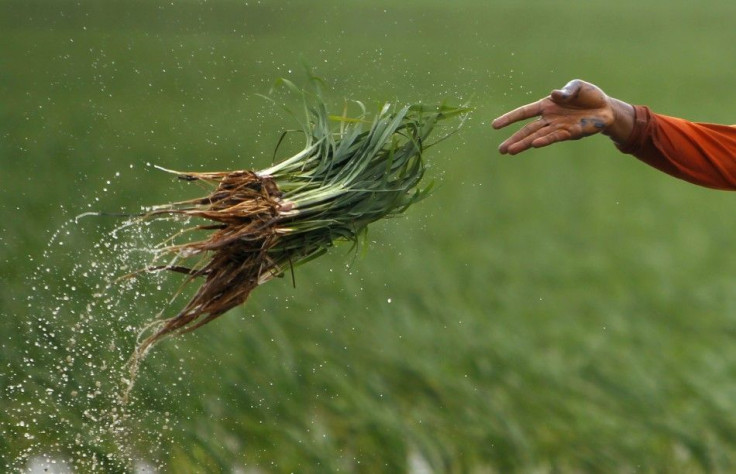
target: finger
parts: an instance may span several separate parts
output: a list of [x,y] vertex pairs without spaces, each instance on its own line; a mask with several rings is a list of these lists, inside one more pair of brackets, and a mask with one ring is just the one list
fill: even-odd
[[559,142],[569,140],[573,138],[572,134],[566,129],[558,129],[558,130],[536,138],[529,145],[534,148],[542,148],[553,144]]
[[495,119],[492,123],[492,127],[495,129],[499,129],[516,122],[540,115],[542,112],[542,102],[548,99],[546,98],[517,108]]
[[554,90],[550,95],[551,99],[558,104],[564,104],[578,97],[585,83],[577,78],[568,82],[562,89]]
[[539,133],[529,137],[530,142],[528,147],[535,148],[541,148],[558,142],[570,140],[577,140],[597,133],[601,130],[594,124],[588,124],[586,127],[586,118],[579,123],[569,127],[559,128],[553,130],[549,127],[543,131],[546,133]]
[[544,127],[548,125],[546,121],[540,119],[529,123],[516,132],[499,145],[499,153],[505,154],[509,148],[512,145],[523,140],[529,136],[534,134]]
[[514,155],[531,148],[541,148],[559,142],[583,137],[580,134],[576,135],[570,128],[554,128],[550,125],[542,128],[535,133],[511,145],[507,149],[508,154]]
[[535,132],[513,143],[510,143],[505,149],[505,153],[512,155],[515,155],[531,148],[534,147],[534,143],[538,141],[542,138],[554,132],[550,126],[544,126]]

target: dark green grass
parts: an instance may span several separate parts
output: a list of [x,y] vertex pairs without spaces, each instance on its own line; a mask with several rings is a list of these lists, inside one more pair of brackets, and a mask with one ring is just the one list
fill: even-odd
[[[337,250],[297,271],[295,290],[287,279],[256,291],[249,303],[194,334],[162,344],[145,363],[134,393],[131,448],[137,455],[172,472],[229,470],[234,466],[257,466],[268,472],[400,471],[417,452],[439,473],[494,469],[500,472],[731,472],[736,466],[736,344],[736,272],[734,195],[697,188],[656,173],[597,137],[509,159],[494,152],[506,132],[491,132],[489,121],[503,111],[539,97],[575,76],[594,81],[613,94],[669,114],[735,124],[732,58],[734,3],[722,1],[702,5],[679,1],[658,2],[387,2],[153,2],[0,2],[0,276],[0,400],[0,460],[17,468],[22,454],[55,453],[88,469],[91,454],[115,452],[115,441],[101,433],[90,435],[84,410],[104,410],[112,396],[45,406],[36,395],[61,386],[66,401],[74,387],[116,388],[99,364],[122,365],[135,340],[130,329],[154,317],[158,300],[152,296],[121,304],[128,312],[100,311],[83,324],[96,370],[75,361],[69,384],[60,383],[57,369],[77,318],[94,291],[95,274],[70,289],[69,272],[100,254],[92,250],[101,229],[111,229],[115,220],[84,220],[63,237],[68,250],[46,243],[65,221],[88,210],[118,211],[180,198],[191,191],[145,164],[204,170],[264,167],[288,119],[257,97],[279,76],[300,80],[302,59],[328,80],[332,100],[470,101],[477,108],[459,136],[428,151],[429,173],[439,183],[433,195],[401,217],[369,230],[366,257]],[[59,316],[51,316],[58,295],[74,296]],[[99,469],[125,469],[112,462]]]

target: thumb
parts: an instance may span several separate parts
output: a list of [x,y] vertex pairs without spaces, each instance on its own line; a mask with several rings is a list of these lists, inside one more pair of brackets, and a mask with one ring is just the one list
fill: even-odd
[[566,104],[576,99],[580,93],[581,90],[584,84],[584,82],[578,79],[574,79],[569,82],[561,89],[553,90],[551,94],[551,98],[555,103],[562,104]]

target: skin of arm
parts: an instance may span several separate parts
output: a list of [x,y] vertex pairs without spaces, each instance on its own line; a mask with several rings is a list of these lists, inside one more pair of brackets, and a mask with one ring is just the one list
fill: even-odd
[[639,105],[635,106],[608,96],[597,86],[581,80],[572,80],[561,89],[551,91],[550,95],[537,101],[520,107],[500,116],[492,122],[493,128],[498,129],[534,117],[538,118],[527,123],[499,145],[499,153],[514,155],[529,149],[543,147],[566,140],[574,140],[600,133],[609,137],[621,152],[632,155],[643,162],[665,173],[693,184],[714,189],[736,190],[736,126],[690,121],[680,118],[654,113],[648,107]]
[[610,97],[595,85],[575,78],[562,88],[552,91],[550,95],[535,102],[519,107],[496,118],[492,123],[493,129],[500,129],[514,123],[534,117],[539,118],[526,124],[507,139],[499,147],[499,153],[515,155],[531,148],[540,148],[562,141],[579,139],[599,133],[606,135],[619,145],[626,142],[634,128],[635,114],[634,107],[626,102]]

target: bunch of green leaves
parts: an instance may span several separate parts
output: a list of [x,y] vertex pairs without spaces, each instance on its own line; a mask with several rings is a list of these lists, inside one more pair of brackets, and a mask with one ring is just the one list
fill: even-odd
[[[369,224],[379,219],[400,214],[413,204],[427,196],[433,184],[421,185],[425,171],[424,150],[456,132],[469,111],[468,107],[453,107],[445,105],[429,106],[414,104],[400,106],[384,103],[372,117],[362,102],[354,101],[359,111],[358,116],[348,116],[346,105],[342,115],[330,115],[317,86],[314,93],[301,90],[287,80],[280,82],[303,97],[304,111],[300,132],[306,137],[304,150],[259,173],[260,176],[272,178],[282,193],[282,207],[277,224],[279,239],[270,252],[277,261],[293,265],[310,260],[322,254],[337,240],[346,240],[357,243]],[[430,143],[429,136],[440,122],[452,118],[460,118],[459,122]]]
[[[426,169],[422,154],[427,148],[454,133],[467,115],[468,108],[442,105],[428,107],[420,104],[397,106],[386,103],[372,116],[361,102],[355,102],[361,112],[356,116],[348,116],[346,106],[342,115],[330,115],[316,80],[314,91],[302,90],[286,79],[280,82],[303,99],[304,117],[299,120],[306,143],[301,151],[265,170],[204,173],[176,173],[186,180],[207,182],[216,187],[210,195],[201,198],[157,207],[142,220],[163,216],[182,217],[186,222],[192,217],[213,221],[178,233],[166,241],[171,243],[191,231],[208,231],[206,238],[163,246],[160,253],[176,257],[167,265],[149,267],[154,270],[171,270],[188,275],[188,283],[202,276],[205,280],[185,307],[175,316],[153,324],[154,332],[140,344],[133,362],[134,372],[137,362],[152,344],[166,335],[194,330],[244,302],[257,286],[325,253],[336,241],[347,240],[357,244],[369,224],[379,219],[399,214],[428,194],[432,185],[420,186]],[[462,119],[433,142],[427,140],[440,121],[456,117]],[[277,152],[285,136],[285,131],[276,148]]]

